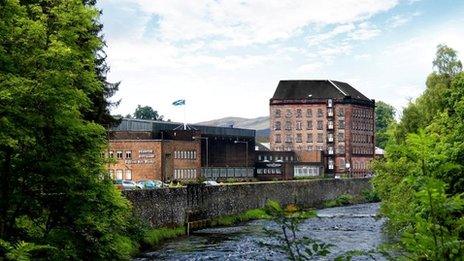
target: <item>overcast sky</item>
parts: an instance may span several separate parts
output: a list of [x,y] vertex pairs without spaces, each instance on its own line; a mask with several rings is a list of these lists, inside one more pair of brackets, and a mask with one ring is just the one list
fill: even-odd
[[184,110],[171,105],[174,100],[186,99],[186,120],[190,123],[230,116],[249,118],[268,115],[269,102],[280,79],[330,79],[348,82],[370,98],[390,103],[400,110],[410,98],[416,97],[424,90],[426,77],[432,70],[432,63],[438,43],[444,43],[459,51],[460,57],[464,58],[464,0],[412,0],[406,1],[384,0],[265,0],[253,1],[217,0],[213,1],[175,0],[158,1],[152,0],[102,0],[99,5],[103,12],[102,20],[107,47],[108,62],[111,68],[109,75],[110,81],[121,81],[120,89],[114,99],[121,99],[121,105],[114,109],[112,113],[125,115],[133,112],[137,104],[151,106],[167,117],[175,121],[183,121]]

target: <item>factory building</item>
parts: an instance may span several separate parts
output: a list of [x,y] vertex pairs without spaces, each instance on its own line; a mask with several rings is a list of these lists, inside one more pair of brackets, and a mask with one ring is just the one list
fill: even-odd
[[328,80],[284,80],[279,82],[274,95],[270,100],[270,146],[272,151],[294,151],[300,162],[313,162],[322,151],[325,172],[330,176],[347,175],[357,177],[362,177],[370,174],[369,163],[374,156],[375,148],[375,118],[374,113],[375,101],[368,98],[347,83]]

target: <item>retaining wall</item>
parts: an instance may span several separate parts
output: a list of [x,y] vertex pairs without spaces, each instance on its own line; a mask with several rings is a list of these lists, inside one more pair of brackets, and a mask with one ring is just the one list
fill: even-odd
[[169,188],[150,190],[123,191],[123,195],[132,202],[135,213],[154,227],[184,225],[187,212],[202,212],[208,218],[226,215],[238,214],[250,209],[263,207],[268,199],[278,200],[282,205],[293,203],[303,207],[319,207],[324,201],[334,199],[343,194],[348,194],[359,197],[365,189],[372,189],[368,179],[323,179],[321,180],[309,180],[270,182],[262,182],[234,184],[219,186],[198,186],[187,188]]

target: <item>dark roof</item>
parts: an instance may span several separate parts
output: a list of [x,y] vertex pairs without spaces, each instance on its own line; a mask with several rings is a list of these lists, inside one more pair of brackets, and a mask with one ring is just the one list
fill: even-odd
[[[160,121],[146,120],[135,119],[123,118],[118,126],[112,127],[110,131],[153,131],[155,132],[171,130],[182,130],[182,123]],[[189,123],[188,128],[191,130],[199,130],[202,134],[209,135],[226,136],[249,137],[255,137],[256,130],[246,129],[225,127],[221,127],[198,125],[190,125]]]
[[279,83],[272,99],[282,100],[291,99],[330,99],[328,98],[337,99],[349,98],[370,101],[368,98],[347,83],[343,82],[328,80],[281,80]]

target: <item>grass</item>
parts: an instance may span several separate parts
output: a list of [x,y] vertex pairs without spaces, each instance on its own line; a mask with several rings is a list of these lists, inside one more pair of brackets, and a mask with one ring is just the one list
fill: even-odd
[[166,228],[148,229],[145,233],[143,240],[143,243],[145,247],[153,247],[157,245],[164,240],[174,238],[185,234],[185,227],[177,227],[175,228]]

